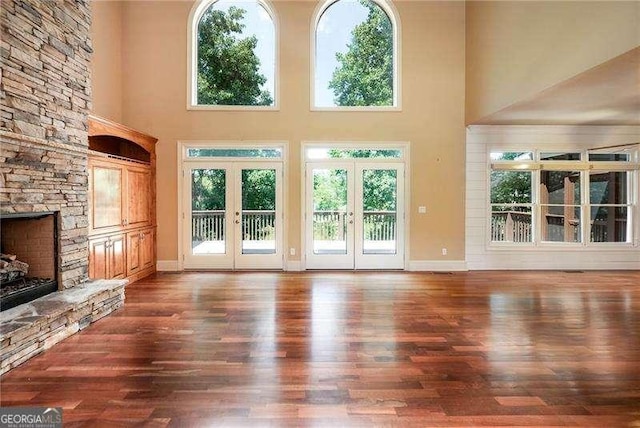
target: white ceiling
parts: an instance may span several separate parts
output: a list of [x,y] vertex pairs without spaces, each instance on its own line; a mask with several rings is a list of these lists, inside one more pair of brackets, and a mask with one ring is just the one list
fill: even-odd
[[640,46],[634,49],[543,91],[531,98],[518,102],[480,120],[473,124],[508,125],[520,124],[529,125],[640,125]]

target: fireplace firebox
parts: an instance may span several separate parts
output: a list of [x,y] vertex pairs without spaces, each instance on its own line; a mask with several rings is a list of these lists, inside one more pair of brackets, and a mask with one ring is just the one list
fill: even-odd
[[0,290],[0,310],[6,310],[56,291],[58,290],[58,213],[54,212],[2,214],[0,218]]

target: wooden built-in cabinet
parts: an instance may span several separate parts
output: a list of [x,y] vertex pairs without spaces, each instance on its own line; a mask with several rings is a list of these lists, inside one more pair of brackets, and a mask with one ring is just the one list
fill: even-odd
[[104,236],[89,238],[89,274],[90,278],[102,278],[106,279],[123,278],[127,277],[127,264],[125,258],[125,235],[121,233],[117,233],[108,236]]
[[155,264],[155,253],[154,249],[155,237],[155,232],[153,228],[149,228],[127,233],[127,275],[130,276],[135,275],[148,269]]
[[105,158],[92,153],[89,158],[89,189],[91,197],[90,216],[89,220],[90,234],[102,233],[123,228],[148,226],[152,224],[152,204],[150,198],[152,190],[151,171],[150,166],[137,164],[126,160]]
[[93,279],[127,278],[132,282],[156,271],[155,212],[155,138],[99,117],[89,116],[89,276]]

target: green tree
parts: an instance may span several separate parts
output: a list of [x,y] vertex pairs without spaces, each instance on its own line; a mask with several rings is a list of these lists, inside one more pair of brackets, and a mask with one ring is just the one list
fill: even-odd
[[197,95],[199,104],[216,105],[273,105],[273,100],[271,94],[262,88],[266,81],[266,77],[259,72],[260,61],[254,52],[257,45],[256,35],[245,38],[240,37],[245,26],[242,22],[246,10],[233,6],[226,12],[209,8],[202,17],[198,26],[198,58]]
[[248,169],[242,171],[242,206],[243,210],[275,210],[276,203],[275,198],[276,194],[275,190],[276,186],[276,171],[273,169]]
[[337,53],[336,57],[339,63],[338,67],[334,72],[328,87],[334,91],[334,102],[339,106],[387,106],[393,104],[393,29],[390,19],[380,7],[370,0],[359,0],[368,10],[368,17],[364,22],[356,26],[352,32],[352,38],[346,53]]
[[226,180],[225,171],[221,169],[194,169],[192,175],[192,210],[197,211],[202,211],[225,210],[225,192]]
[[347,177],[346,170],[340,169],[330,170],[319,171],[313,176],[314,196],[314,210],[325,211],[345,210],[347,205]]
[[532,202],[531,195],[531,172],[525,171],[493,170],[491,173],[491,203],[496,204],[524,204]]
[[[499,170],[493,170],[491,173],[491,204],[523,204],[532,202],[532,176],[531,172],[525,171]],[[529,159],[527,152],[506,152],[499,154],[501,155],[493,160],[511,161],[522,158]]]

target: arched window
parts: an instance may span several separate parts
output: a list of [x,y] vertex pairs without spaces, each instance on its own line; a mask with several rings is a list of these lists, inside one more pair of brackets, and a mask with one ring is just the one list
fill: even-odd
[[400,108],[400,48],[400,20],[390,0],[327,0],[316,9],[312,25],[312,108],[322,110],[367,109],[396,110]]
[[199,0],[192,8],[188,24],[189,61],[188,72],[188,99],[187,108],[192,109],[223,109],[227,108],[272,109],[277,106],[277,42],[275,14],[264,0]]

